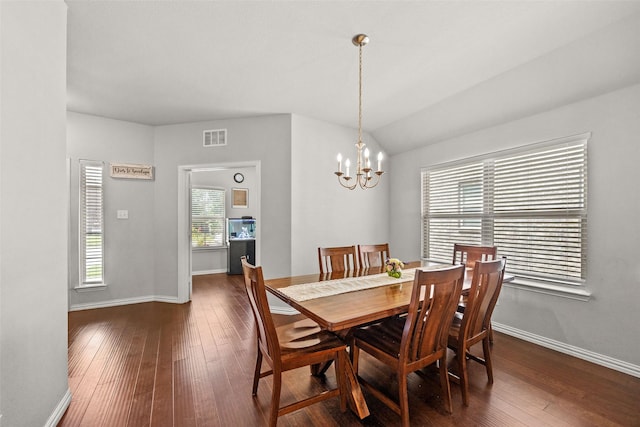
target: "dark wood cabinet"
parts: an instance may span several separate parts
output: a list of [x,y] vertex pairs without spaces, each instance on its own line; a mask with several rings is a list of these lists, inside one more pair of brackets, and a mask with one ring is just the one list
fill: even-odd
[[239,239],[235,240],[230,240],[227,252],[228,257],[227,262],[227,274],[242,274],[242,266],[240,258],[243,256],[247,256],[248,262],[252,264],[256,264],[255,253],[255,239]]

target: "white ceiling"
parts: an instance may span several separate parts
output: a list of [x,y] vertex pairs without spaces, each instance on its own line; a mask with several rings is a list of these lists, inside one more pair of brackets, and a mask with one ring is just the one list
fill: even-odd
[[640,81],[640,24],[640,1],[226,1],[68,1],[68,110],[152,125],[159,125],[280,113],[293,113],[351,127],[357,127],[358,50],[350,41],[356,33],[366,33],[372,41],[364,48],[363,126],[391,154],[498,123],[510,120]]

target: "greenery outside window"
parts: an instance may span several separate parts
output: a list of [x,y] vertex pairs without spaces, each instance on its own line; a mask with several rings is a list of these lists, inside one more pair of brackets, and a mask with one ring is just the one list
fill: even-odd
[[192,248],[215,248],[224,247],[225,243],[225,200],[226,196],[225,189],[205,187],[193,187],[191,191],[191,212]]
[[499,255],[507,257],[507,269],[519,280],[565,286],[582,286],[586,279],[587,228],[587,144],[590,134],[584,134],[427,168],[422,170],[422,182],[423,258],[451,262],[453,243],[497,246]]
[[80,160],[80,204],[79,222],[80,230],[79,234],[80,238],[80,280],[81,286],[99,285],[104,283],[104,217],[103,194],[103,172],[104,166],[102,162]]

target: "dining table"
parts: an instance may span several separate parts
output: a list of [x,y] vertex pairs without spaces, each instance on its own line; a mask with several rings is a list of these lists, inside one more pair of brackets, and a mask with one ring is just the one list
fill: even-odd
[[[298,311],[314,321],[323,329],[338,333],[346,333],[349,329],[380,320],[390,316],[406,313],[410,302],[416,269],[432,270],[452,265],[433,261],[406,262],[400,278],[391,277],[386,273],[385,266],[371,268],[277,278],[265,280],[266,289],[271,293]],[[369,415],[368,409],[352,366],[349,364],[346,371],[350,392],[350,405],[361,419]],[[463,294],[470,289],[472,270],[467,269],[463,286]],[[505,276],[505,281],[512,280],[513,276]]]
[[[345,330],[407,311],[411,296],[415,269],[430,270],[445,267],[451,265],[432,261],[416,261],[406,263],[401,277],[397,279],[387,276],[384,266],[365,269],[340,271],[326,273],[277,278],[264,281],[268,291],[301,313],[317,322],[324,329],[335,332]],[[463,295],[470,289],[472,270],[467,268],[463,285]],[[505,274],[504,283],[514,279],[513,275]]]

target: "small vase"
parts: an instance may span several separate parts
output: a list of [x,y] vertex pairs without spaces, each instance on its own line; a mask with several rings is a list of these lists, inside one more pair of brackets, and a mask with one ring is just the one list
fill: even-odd
[[400,278],[402,274],[401,270],[390,270],[392,271],[388,271],[388,276],[396,278]]

